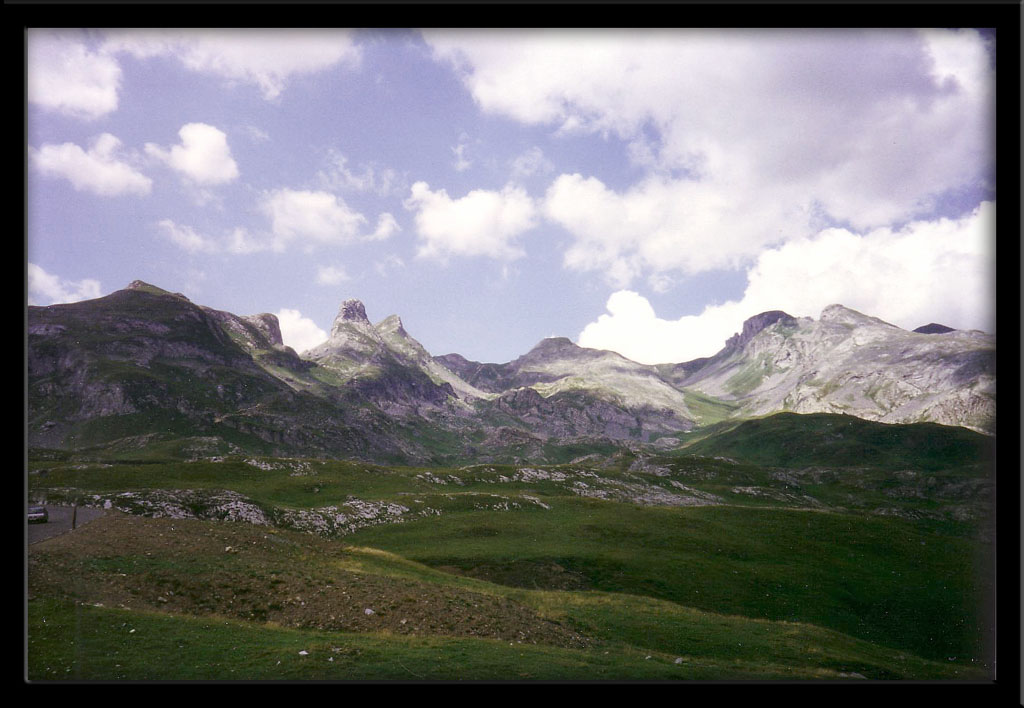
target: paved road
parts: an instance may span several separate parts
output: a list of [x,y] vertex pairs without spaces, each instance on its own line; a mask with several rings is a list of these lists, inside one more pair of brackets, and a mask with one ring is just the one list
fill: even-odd
[[[28,524],[28,544],[35,543],[71,530],[73,507],[67,506],[45,505],[49,515],[49,523],[41,524]],[[84,507],[78,507],[76,518],[76,530],[81,528],[85,524],[92,520],[104,515],[105,511],[101,509]]]

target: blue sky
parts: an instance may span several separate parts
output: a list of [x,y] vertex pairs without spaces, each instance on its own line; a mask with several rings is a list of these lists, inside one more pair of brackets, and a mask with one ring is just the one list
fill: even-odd
[[511,31],[320,30],[29,31],[27,37],[27,239],[29,303],[44,305],[106,295],[138,278],[234,314],[276,313],[286,342],[302,352],[324,338],[343,299],[360,298],[373,322],[399,313],[407,330],[433,354],[456,352],[478,361],[509,362],[548,335],[567,336],[584,346],[612,349],[646,364],[712,355],[746,318],[770,308],[814,318],[835,301],[909,329],[932,321],[994,333],[994,93],[991,34],[969,30]]

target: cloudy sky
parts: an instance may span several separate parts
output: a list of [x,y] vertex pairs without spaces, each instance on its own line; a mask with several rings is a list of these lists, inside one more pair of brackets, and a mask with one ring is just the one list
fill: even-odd
[[567,336],[583,346],[611,349],[642,363],[677,362],[714,354],[749,316],[771,309],[817,318],[824,307],[837,302],[909,329],[931,322],[994,333],[993,274],[995,251],[994,39],[991,31],[965,30],[346,31],[342,30],[27,31],[27,276],[29,304],[68,302],[110,294],[137,278],[239,316],[271,311],[280,317],[285,342],[300,352],[324,340],[342,300],[359,297],[374,323],[393,313],[432,354],[456,352],[478,361],[509,362],[549,335]]

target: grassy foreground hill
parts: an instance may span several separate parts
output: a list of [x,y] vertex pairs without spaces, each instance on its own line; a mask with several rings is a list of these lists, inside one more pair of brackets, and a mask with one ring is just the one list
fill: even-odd
[[31,545],[28,554],[28,679],[147,679],[642,680],[685,679],[991,679],[994,669],[992,466],[957,458],[947,468],[907,457],[894,467],[829,464],[818,450],[817,465],[752,464],[739,459],[687,454],[593,456],[570,464],[538,466],[386,467],[357,462],[234,456],[188,461],[155,455],[136,460],[34,451],[29,468],[29,494],[39,500],[107,507],[107,515],[75,531]]

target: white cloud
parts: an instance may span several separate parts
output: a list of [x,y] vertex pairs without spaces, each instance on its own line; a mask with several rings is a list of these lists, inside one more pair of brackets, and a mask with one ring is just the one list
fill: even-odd
[[327,340],[328,336],[326,332],[318,327],[312,319],[302,316],[300,311],[288,308],[279,310],[276,314],[279,321],[283,343],[300,353],[305,351]]
[[179,225],[168,219],[159,221],[157,225],[167,238],[177,246],[190,253],[212,253],[220,250],[219,245],[212,239],[196,232],[192,227]]
[[146,195],[151,191],[152,180],[138,171],[122,158],[120,140],[109,133],[103,133],[95,139],[89,150],[84,150],[74,143],[46,144],[37,150],[29,148],[30,159],[36,168],[45,175],[65,178],[70,181],[76,190],[92,192],[101,196],[118,196],[128,194]]
[[742,201],[730,198],[728,190],[718,183],[652,176],[621,193],[613,191],[596,178],[562,174],[550,185],[543,203],[544,215],[567,230],[575,238],[563,255],[566,267],[584,271],[601,270],[613,286],[626,287],[640,274],[678,271],[687,274],[740,265],[770,243],[781,239],[781,229],[790,237],[807,233],[809,226],[806,212],[794,207],[789,211],[770,193],[763,193]]
[[332,286],[351,279],[343,267],[330,265],[328,266],[319,266],[317,270],[316,283],[322,285],[327,285]]
[[554,181],[545,206],[546,214],[569,230],[575,239],[565,257],[568,267],[604,271],[609,280],[623,287],[636,277],[673,270],[689,273],[750,262],[764,247],[808,236],[825,223],[847,223],[860,231],[932,216],[948,192],[984,185],[993,172],[993,70],[979,33],[973,30],[834,30],[596,30],[432,31],[424,33],[437,58],[452,65],[483,111],[562,132],[592,133],[621,139],[632,161],[648,170],[647,177],[619,192],[583,175],[563,175]]
[[405,262],[399,257],[393,254],[387,254],[384,259],[374,263],[374,269],[378,276],[382,278],[388,277],[393,272],[405,268]]
[[914,222],[897,231],[882,227],[860,235],[841,229],[830,229],[764,252],[748,273],[748,285],[741,300],[708,306],[700,314],[672,320],[658,318],[648,300],[634,291],[622,290],[612,294],[607,303],[607,312],[585,327],[577,340],[581,346],[612,350],[641,363],[677,363],[715,354],[729,336],[741,329],[744,320],[761,312],[778,309],[795,316],[819,317],[825,307],[836,302],[909,330],[933,321],[959,329],[980,329],[994,333],[995,204],[985,203],[965,218]]
[[535,146],[519,155],[510,161],[511,172],[510,179],[517,180],[539,174],[551,173],[554,169],[554,164],[545,155],[541,148]]
[[218,185],[232,181],[238,177],[239,173],[237,165],[232,157],[226,134],[213,126],[202,123],[190,123],[183,126],[178,132],[182,142],[167,150],[153,143],[147,143],[145,149],[148,154],[164,162],[173,169],[180,172],[198,185]]
[[322,191],[282,188],[264,193],[260,207],[261,211],[270,219],[273,242],[271,246],[274,250],[283,251],[292,241],[299,241],[308,250],[317,245],[345,245],[359,241],[372,241],[385,240],[401,229],[393,215],[385,211],[379,215],[375,229],[368,234],[363,231],[368,221],[366,217],[346,204],[341,198],[331,193]]
[[80,39],[83,35],[43,30],[29,30],[26,35],[27,98],[30,103],[77,118],[92,120],[103,116],[117,109],[121,70],[116,60],[108,55],[90,50]]
[[334,150],[330,150],[328,154],[327,167],[319,172],[317,177],[323,188],[329,191],[337,191],[350,189],[360,192],[371,192],[381,196],[386,196],[396,188],[397,176],[394,170],[373,163],[361,165],[359,171],[352,169],[348,167],[348,157]]
[[239,254],[246,254],[264,251],[269,249],[270,245],[264,241],[253,237],[244,227],[236,227],[231,233],[228,238],[225,246],[225,250],[230,253]]
[[271,229],[276,239],[275,248],[282,250],[288,242],[298,239],[309,245],[314,243],[329,244],[347,243],[356,239],[366,220],[363,215],[352,209],[336,196],[327,192],[317,191],[294,190],[285,188],[266,193],[261,208],[271,221]]
[[367,235],[363,239],[373,241],[386,240],[401,229],[394,216],[387,212],[379,214],[377,225],[373,233]]
[[[188,70],[221,78],[232,84],[257,85],[266,100],[277,100],[294,77],[316,73],[338,66],[358,67],[362,55],[351,30],[327,29],[164,30],[136,29],[113,30],[89,35],[79,32],[34,29],[27,32],[27,95],[30,103],[77,118],[94,120],[118,109],[123,70],[118,59],[118,54],[127,53],[137,58],[172,57]],[[85,39],[100,36],[95,47],[89,47]]]
[[155,225],[175,245],[192,254],[210,254],[225,253],[241,255],[259,252],[268,250],[271,246],[266,240],[253,237],[244,227],[237,227],[233,229],[222,238],[214,237],[197,232],[192,226],[180,225],[169,219],[163,219]]
[[464,142],[460,142],[459,144],[451,148],[451,150],[455,156],[455,161],[453,164],[453,168],[458,172],[462,172],[470,168],[473,163],[466,156],[466,151],[468,147],[468,144]]
[[407,209],[415,211],[415,221],[420,244],[417,255],[441,259],[451,256],[481,256],[509,260],[522,256],[523,252],[514,242],[519,235],[535,226],[537,219],[537,210],[532,200],[522,188],[511,184],[500,191],[474,190],[462,198],[452,199],[445,190],[431,191],[428,183],[420,181],[412,185],[411,196],[403,203]]
[[101,297],[100,284],[96,279],[85,279],[78,281],[71,281],[62,279],[58,276],[47,272],[41,267],[32,263],[28,263],[27,270],[28,292],[28,304],[33,305],[48,305],[56,303],[69,303]]
[[315,73],[340,65],[355,67],[360,64],[361,50],[354,44],[352,31],[331,29],[144,30],[129,29],[108,32],[103,49],[110,54],[126,52],[138,58],[165,56],[175,57],[188,70],[220,77],[230,82],[257,85],[266,100],[277,99],[293,77]]
[[244,125],[241,129],[250,140],[254,143],[264,143],[270,140],[270,135],[260,127],[252,125]]

